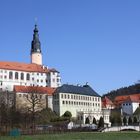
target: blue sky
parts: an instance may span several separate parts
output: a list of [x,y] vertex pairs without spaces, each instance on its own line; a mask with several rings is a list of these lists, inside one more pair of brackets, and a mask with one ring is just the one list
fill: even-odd
[[87,82],[101,95],[111,90],[126,86],[133,84],[140,79],[140,7],[140,0],[131,1],[133,0],[10,0],[0,0],[0,51],[1,49],[0,61],[9,61],[30,62],[30,50],[33,31],[36,16],[38,25],[41,44],[43,55],[43,63],[48,66],[58,69],[61,73],[63,83],[76,84],[84,84]]

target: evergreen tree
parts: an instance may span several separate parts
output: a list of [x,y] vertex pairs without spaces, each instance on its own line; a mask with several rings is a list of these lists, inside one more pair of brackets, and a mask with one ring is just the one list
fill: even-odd
[[103,117],[100,117],[99,123],[98,124],[98,128],[100,128],[104,127],[104,121]]
[[127,121],[126,117],[124,117],[123,120],[123,124],[126,125]]
[[97,119],[93,118],[93,124],[97,124],[96,120]]
[[89,118],[87,117],[85,121],[85,124],[89,124],[90,122]]
[[128,125],[132,125],[133,121],[132,123],[132,118],[130,116],[128,120]]
[[134,123],[135,126],[138,122],[136,115],[134,118],[133,124]]

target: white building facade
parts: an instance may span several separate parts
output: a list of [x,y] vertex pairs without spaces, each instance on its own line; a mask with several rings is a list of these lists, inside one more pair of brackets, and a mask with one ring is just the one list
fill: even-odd
[[89,85],[81,86],[83,87],[79,86],[68,85],[64,85],[60,87],[56,89],[56,90],[53,97],[53,110],[60,116],[62,116],[66,111],[70,111],[72,115],[72,117],[77,118],[83,125],[85,122],[86,118],[89,118],[90,122],[91,123],[92,123],[94,118],[97,120],[99,120],[101,116],[103,116],[102,108],[101,103],[101,98]]
[[140,103],[137,101],[126,101],[124,102],[123,102],[121,106],[122,108],[122,113],[124,114],[131,115],[129,116],[133,115],[133,114],[140,105]]
[[14,85],[29,86],[36,86],[47,87],[51,87],[55,88],[61,86],[61,79],[60,74],[57,70],[53,69],[50,69],[46,66],[42,65],[42,58],[41,45],[39,40],[39,36],[37,26],[36,24],[35,26],[32,43],[31,44],[31,54],[30,52],[31,63],[29,64],[25,63],[13,62],[4,62],[0,61],[0,90],[6,91],[4,90],[13,91],[13,89]]

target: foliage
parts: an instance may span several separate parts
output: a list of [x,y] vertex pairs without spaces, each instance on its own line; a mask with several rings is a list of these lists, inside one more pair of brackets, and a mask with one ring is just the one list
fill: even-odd
[[112,91],[108,93],[103,95],[104,96],[106,96],[112,100],[115,100],[113,99],[117,96],[128,95],[133,94],[140,93],[140,83],[136,83],[136,84],[126,87],[123,87],[119,89],[115,90]]
[[66,117],[71,118],[72,116],[71,112],[70,111],[66,111],[63,115],[63,117]]
[[55,117],[50,120],[52,122],[60,122],[69,120],[69,117],[65,117],[61,116],[63,117]]
[[95,118],[93,118],[93,124],[97,124],[97,122]]
[[49,108],[45,108],[47,109],[44,109],[39,112],[38,111],[38,116],[36,122],[39,124],[45,124],[49,123],[54,119],[52,118],[57,118],[58,116]]
[[98,128],[100,128],[104,127],[104,121],[103,117],[100,117],[99,123],[98,124]]
[[121,120],[121,115],[119,111],[118,110],[114,110],[113,112],[112,110],[110,117],[110,121],[112,125],[121,125],[122,121]]
[[133,120],[134,124],[137,124],[138,122],[137,117],[135,115],[133,119],[135,120]]
[[132,125],[133,122],[131,117],[129,117],[128,120],[128,125]]
[[127,120],[125,116],[123,119],[123,124],[126,125],[127,124]]

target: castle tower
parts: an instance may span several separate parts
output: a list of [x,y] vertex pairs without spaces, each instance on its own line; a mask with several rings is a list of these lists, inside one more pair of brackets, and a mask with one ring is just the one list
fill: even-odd
[[33,35],[33,39],[31,45],[31,55],[30,53],[31,57],[31,63],[38,64],[38,65],[42,65],[42,60],[41,45],[39,39],[38,28],[37,30],[37,25],[35,25],[34,34]]

